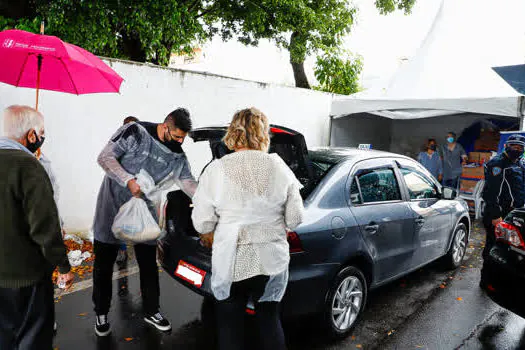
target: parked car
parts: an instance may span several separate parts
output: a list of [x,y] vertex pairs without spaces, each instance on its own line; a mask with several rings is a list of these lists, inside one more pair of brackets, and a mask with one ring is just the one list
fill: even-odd
[[[320,315],[326,331],[337,337],[343,337],[350,333],[363,311],[369,291],[407,274],[441,257],[452,269],[460,265],[465,253],[471,225],[466,202],[456,198],[457,194],[453,189],[443,188],[419,163],[405,156],[377,151],[342,148],[322,148],[308,150],[303,136],[296,131],[273,125],[270,150],[279,154],[305,186],[302,191],[305,209],[304,221],[295,231],[288,234],[291,255],[289,284],[282,304],[284,319],[314,314]],[[181,191],[170,193],[167,213],[169,233],[159,244],[162,266],[175,280],[203,296],[210,297],[211,251],[203,247],[192,225],[190,200]],[[195,141],[209,141],[213,159],[222,157],[229,152],[221,141],[226,127],[195,129],[191,135]],[[254,313],[250,302],[247,311]]]
[[497,225],[495,230],[496,240],[495,244],[489,249],[488,253],[484,259],[481,275],[481,281],[480,285],[492,299],[494,301],[501,306],[525,318],[525,301],[523,297],[525,294],[525,242],[524,238],[525,228],[525,208],[513,210],[503,221]]

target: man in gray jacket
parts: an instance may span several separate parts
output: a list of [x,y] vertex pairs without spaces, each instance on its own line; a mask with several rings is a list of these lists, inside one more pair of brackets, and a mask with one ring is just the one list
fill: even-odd
[[[191,173],[189,164],[181,145],[191,128],[191,121],[189,113],[185,108],[179,108],[169,114],[162,123],[133,122],[124,125],[117,130],[99,156],[97,160],[106,173],[99,192],[93,228],[94,234],[94,250],[95,256],[93,285],[93,299],[96,316],[95,332],[99,336],[107,336],[111,332],[108,316],[112,295],[112,278],[113,268],[121,242],[114,237],[111,228],[119,208],[133,197],[142,197],[142,191],[135,178],[141,170],[145,170],[153,179],[156,184],[167,179],[174,179],[180,188],[192,198],[197,184]],[[159,306],[160,292],[158,270],[156,259],[156,241],[133,245],[140,271],[140,284],[144,317],[144,321],[162,331],[172,330],[169,321],[160,313]],[[158,220],[156,211],[150,205],[150,212]]]
[[0,349],[52,349],[54,314],[54,291],[52,283],[52,272],[58,264],[60,274],[58,278],[68,289],[73,279],[62,238],[60,222],[51,183],[45,170],[33,154],[42,144],[44,127],[42,115],[32,108],[25,106],[11,106],[4,111],[3,120],[5,137],[0,138],[0,183],[2,190],[0,194],[0,267],[0,299],[2,303],[0,310]]

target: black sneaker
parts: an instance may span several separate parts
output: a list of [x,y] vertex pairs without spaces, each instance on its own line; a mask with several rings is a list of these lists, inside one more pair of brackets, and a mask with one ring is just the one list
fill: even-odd
[[171,325],[169,321],[163,317],[163,315],[158,312],[159,313],[157,313],[153,315],[144,317],[144,321],[154,326],[159,330],[164,332],[169,331],[172,329]]
[[107,315],[97,315],[96,318],[95,333],[96,331],[97,336],[103,337],[109,335],[111,332],[110,323],[109,325]]

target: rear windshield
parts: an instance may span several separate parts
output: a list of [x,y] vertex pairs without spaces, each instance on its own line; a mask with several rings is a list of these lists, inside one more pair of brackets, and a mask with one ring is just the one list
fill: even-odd
[[306,179],[299,179],[304,186],[304,187],[301,191],[301,195],[303,199],[306,199],[315,188],[328,173],[336,164],[336,163],[331,162],[312,159],[310,157],[310,163],[312,168],[312,172],[313,178],[309,181]]

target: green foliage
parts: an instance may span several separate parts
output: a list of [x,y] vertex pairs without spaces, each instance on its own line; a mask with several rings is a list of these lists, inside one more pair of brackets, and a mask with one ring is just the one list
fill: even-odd
[[376,0],[375,3],[376,6],[379,10],[381,14],[385,15],[395,11],[396,10],[403,10],[407,15],[410,14],[413,7],[416,1],[417,0]]
[[[294,70],[297,86],[309,87],[304,71],[303,63],[307,56],[338,51],[344,36],[350,32],[356,11],[350,0],[174,0],[156,1],[134,0],[21,0],[7,5],[0,4],[0,29],[17,28],[38,33],[41,19],[46,20],[46,34],[55,35],[66,41],[80,46],[98,55],[167,65],[172,52],[192,53],[193,47],[216,34],[227,40],[237,37],[239,41],[247,45],[257,45],[260,39],[269,39],[290,52],[290,61]],[[344,70],[340,78],[324,79],[348,81],[348,77],[358,70],[360,60],[343,58],[339,63],[334,56],[323,56],[318,59],[319,76],[338,67]],[[409,14],[416,0],[375,0],[375,5],[383,15],[401,9]],[[339,89],[336,91],[351,91],[356,85],[350,85],[348,89]]]
[[315,89],[327,92],[347,95],[355,93],[359,91],[359,79],[363,66],[362,60],[361,56],[351,55],[348,53],[336,53],[328,53],[317,58],[315,69],[315,76],[319,83],[319,84]]
[[214,2],[216,9],[205,18],[206,22],[212,33],[219,33],[225,41],[237,35],[241,42],[248,45],[257,45],[260,39],[271,39],[279,46],[289,50],[292,62],[300,63],[309,55],[330,47],[334,47],[340,44],[343,36],[350,31],[355,13],[355,9],[345,0],[275,0],[241,1],[219,0]]
[[171,0],[161,1],[111,0],[90,1],[52,0],[34,0],[31,5],[34,9],[29,17],[15,19],[0,17],[0,28],[18,28],[34,32],[39,32],[40,18],[44,18],[46,22],[46,34],[55,35],[66,41],[82,47],[98,55],[151,62],[167,66],[172,52],[191,52],[195,44],[207,38],[208,34],[199,18],[203,9],[201,1],[183,1]]
[[18,20],[15,20],[11,18],[7,18],[0,15],[0,31],[8,29],[18,29],[27,31],[35,33],[39,33],[40,28],[41,19],[37,17],[32,19],[26,18],[22,18]]

